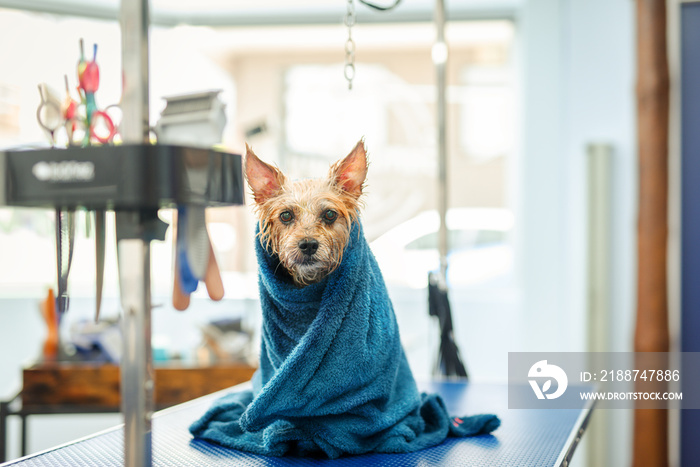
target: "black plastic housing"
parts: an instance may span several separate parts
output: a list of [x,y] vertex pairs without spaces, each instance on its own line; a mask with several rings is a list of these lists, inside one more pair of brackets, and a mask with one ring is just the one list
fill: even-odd
[[169,145],[122,145],[93,147],[0,152],[0,205],[70,209],[80,207],[89,209],[126,210],[155,209],[185,204],[209,206],[239,205],[244,203],[244,187],[240,155],[224,153],[206,149]]

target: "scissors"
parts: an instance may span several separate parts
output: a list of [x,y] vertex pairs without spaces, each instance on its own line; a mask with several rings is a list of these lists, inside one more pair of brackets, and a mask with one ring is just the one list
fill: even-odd
[[[94,110],[91,115],[88,128],[85,115],[81,115],[82,108],[71,98],[69,92],[61,103],[44,82],[38,86],[41,100],[37,109],[36,118],[39,126],[48,133],[52,148],[57,145],[59,131],[64,128],[69,144],[74,145],[89,146],[93,140],[103,144],[111,144],[118,133],[118,126],[121,121],[121,107],[117,104],[113,104],[102,110]],[[67,76],[65,84],[68,88]]]
[[63,127],[64,121],[60,102],[44,82],[38,85],[41,101],[37,109],[36,117],[39,125],[50,135],[50,143],[52,147],[56,145],[56,131]]
[[[91,60],[86,60],[84,50],[84,42],[80,38],[80,58],[78,62],[78,85],[77,89],[80,96],[84,115],[74,115],[70,117],[66,116],[72,120],[72,125],[82,127],[82,146],[89,146],[92,140],[96,140],[102,144],[107,144],[112,142],[117,132],[117,128],[110,113],[115,114],[114,110],[120,107],[116,105],[112,105],[103,110],[97,108],[95,94],[99,88],[99,67],[96,62],[97,44],[93,45],[93,56]],[[79,141],[73,136],[70,141],[74,143]]]

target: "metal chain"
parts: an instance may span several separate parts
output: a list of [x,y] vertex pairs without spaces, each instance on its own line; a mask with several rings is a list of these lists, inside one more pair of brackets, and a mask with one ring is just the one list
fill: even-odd
[[348,89],[352,90],[352,83],[355,76],[355,43],[352,37],[352,28],[356,22],[356,18],[354,0],[347,0],[347,11],[344,18],[344,23],[348,30],[348,37],[345,44],[345,57],[344,74],[345,78],[348,82]]

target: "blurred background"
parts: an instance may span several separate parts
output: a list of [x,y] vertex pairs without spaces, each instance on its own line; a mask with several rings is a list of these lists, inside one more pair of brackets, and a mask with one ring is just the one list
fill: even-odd
[[[450,242],[448,279],[456,339],[473,381],[506,381],[508,351],[576,351],[597,350],[630,352],[634,320],[636,189],[633,2],[616,0],[447,0],[449,209],[447,218]],[[428,379],[434,370],[439,333],[427,310],[427,273],[438,266],[437,162],[435,74],[430,52],[436,35],[432,22],[433,2],[423,0],[406,1],[390,12],[375,12],[357,3],[357,24],[354,29],[356,76],[350,91],[343,70],[348,29],[342,23],[347,3],[339,0],[198,0],[153,0],[151,39],[151,124],[155,124],[168,96],[218,89],[228,116],[221,147],[241,154],[247,141],[259,156],[296,178],[324,175],[331,163],[347,154],[360,137],[365,139],[371,163],[362,218],[369,241],[383,271],[400,324],[403,342],[417,379]],[[63,95],[65,73],[74,84],[80,39],[97,44],[101,76],[98,106],[120,102],[120,36],[117,0],[0,0],[0,149],[47,144],[47,134],[35,123],[41,81]],[[163,359],[197,360],[205,327],[218,320],[239,318],[246,339],[239,343],[240,358],[254,363],[258,317],[256,266],[252,252],[254,223],[249,207],[209,209],[209,229],[224,277],[225,301],[210,303],[201,289],[188,312],[178,313],[169,306],[172,281],[172,237],[152,245],[154,345]],[[39,357],[46,330],[37,307],[55,281],[55,244],[52,211],[1,208],[0,221],[0,398],[7,399],[21,388],[21,368]],[[71,309],[60,331],[68,336],[72,327],[91,318],[94,289],[94,248],[80,221],[70,279]],[[29,451],[38,451],[121,422],[119,415],[32,417],[29,428]],[[626,465],[630,461],[631,413],[617,411],[606,423],[605,465]],[[103,316],[118,318],[118,284],[112,227],[108,245]],[[606,154],[604,213],[589,213],[590,198],[601,181],[589,175],[589,158],[597,150]],[[591,312],[591,265],[606,271],[603,311]],[[591,222],[602,224],[604,249],[591,243]],[[16,457],[17,425],[11,425],[9,458]],[[585,447],[574,458],[576,465],[589,465]],[[590,330],[601,326],[607,330],[601,337]]]

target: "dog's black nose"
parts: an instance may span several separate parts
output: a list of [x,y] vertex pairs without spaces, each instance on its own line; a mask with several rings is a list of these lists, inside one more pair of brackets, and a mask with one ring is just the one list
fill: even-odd
[[318,249],[319,245],[318,241],[312,238],[303,238],[298,244],[299,249],[304,255],[311,256],[315,254]]

